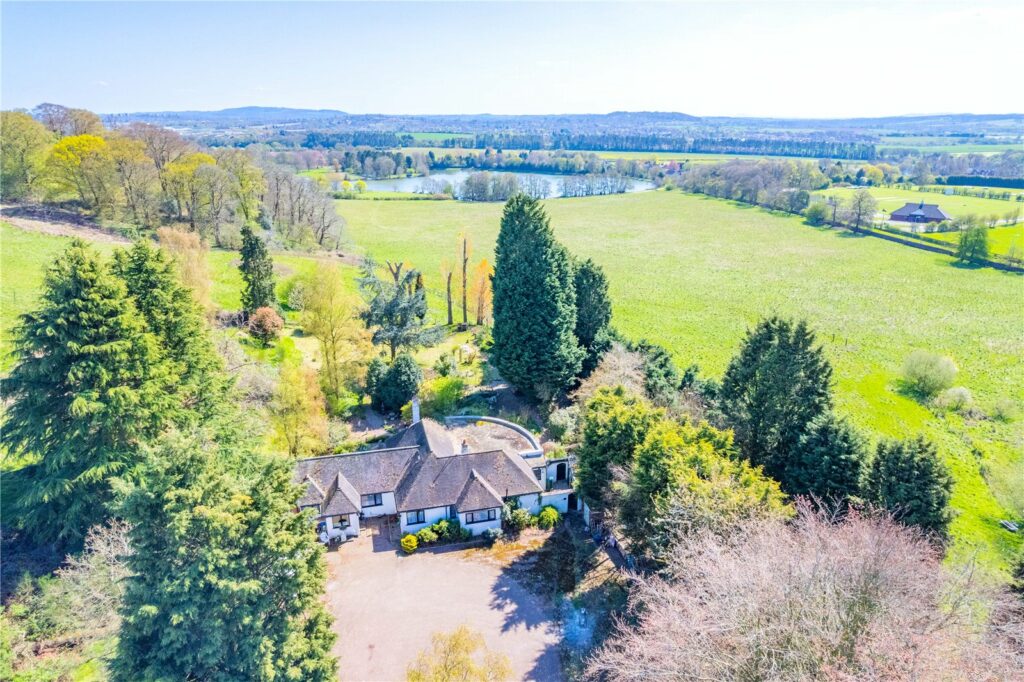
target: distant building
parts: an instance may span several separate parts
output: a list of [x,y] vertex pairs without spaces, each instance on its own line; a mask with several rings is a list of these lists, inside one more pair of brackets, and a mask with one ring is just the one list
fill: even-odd
[[915,223],[922,223],[939,222],[952,219],[935,204],[925,204],[923,201],[919,203],[910,202],[901,208],[892,212],[890,216],[890,220]]

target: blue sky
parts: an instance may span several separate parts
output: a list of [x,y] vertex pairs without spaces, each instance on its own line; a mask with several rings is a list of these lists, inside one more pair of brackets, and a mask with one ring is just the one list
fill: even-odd
[[154,3],[2,3],[2,74],[0,107],[31,107],[45,100],[102,112],[209,109],[248,105],[332,108],[358,113],[538,113],[667,110],[702,115],[773,116],[852,116],[950,112],[1001,113],[1024,110],[1019,79],[1024,58],[1019,33],[1024,23],[1024,2],[821,2],[557,3]]

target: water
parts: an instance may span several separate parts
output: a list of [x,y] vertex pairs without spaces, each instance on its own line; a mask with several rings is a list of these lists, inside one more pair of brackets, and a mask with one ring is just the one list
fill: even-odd
[[[389,191],[419,193],[428,193],[439,185],[446,182],[456,189],[472,174],[480,171],[476,169],[451,169],[451,170],[435,172],[428,176],[366,181],[367,189],[373,191]],[[503,171],[486,171],[494,175],[511,175],[516,177],[522,185],[529,187],[547,188],[547,192],[529,192],[532,194],[546,198],[562,197],[562,179],[578,177],[579,176]],[[654,183],[646,180],[627,178],[627,192],[636,192],[654,189]]]

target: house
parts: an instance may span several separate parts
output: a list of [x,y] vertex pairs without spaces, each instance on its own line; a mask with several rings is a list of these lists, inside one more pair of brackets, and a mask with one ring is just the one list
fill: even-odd
[[403,533],[413,533],[442,519],[456,519],[475,535],[500,526],[502,505],[514,499],[533,514],[550,504],[563,513],[578,506],[571,484],[571,460],[567,457],[547,458],[534,436],[524,428],[496,418],[470,416],[453,418],[445,425],[431,419],[419,420],[386,440],[378,449],[298,460],[293,480],[306,486],[298,505],[300,509],[312,508],[315,521],[324,524],[327,533],[357,536],[364,521],[379,517],[396,523]]
[[917,223],[922,223],[939,222],[952,219],[935,204],[925,204],[923,201],[919,203],[909,202],[904,206],[894,211],[890,215],[890,220]]

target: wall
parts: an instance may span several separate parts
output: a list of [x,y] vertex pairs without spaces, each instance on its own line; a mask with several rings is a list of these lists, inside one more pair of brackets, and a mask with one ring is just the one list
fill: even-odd
[[395,497],[393,492],[387,492],[382,494],[382,505],[373,507],[362,508],[361,511],[364,517],[375,517],[385,515],[396,514],[396,506]]
[[406,524],[406,512],[400,512],[400,526],[403,533],[414,533],[440,520],[448,518],[448,507],[438,507],[425,509],[425,522],[418,524]]
[[555,492],[542,494],[542,500],[541,507],[550,505],[556,508],[559,512],[565,514],[568,510],[568,498],[571,491],[559,491]]
[[520,507],[528,510],[532,514],[537,514],[543,505],[540,500],[540,495],[536,493],[532,493],[530,494],[522,495],[518,497]]
[[[348,526],[345,530],[347,536],[352,537],[358,536],[359,532],[359,522],[357,514],[348,514]],[[335,524],[333,521],[333,517],[329,517],[325,519],[328,528],[334,528]]]
[[478,535],[491,528],[501,528],[501,508],[495,510],[495,519],[491,521],[482,522],[470,524],[466,524],[466,517],[465,513],[459,512],[459,520],[463,527],[469,529],[473,535]]

